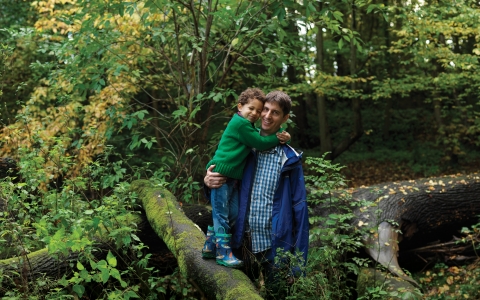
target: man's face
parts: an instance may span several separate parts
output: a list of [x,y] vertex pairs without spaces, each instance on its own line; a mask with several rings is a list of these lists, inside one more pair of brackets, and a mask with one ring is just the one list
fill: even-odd
[[287,121],[289,117],[289,114],[284,115],[282,110],[278,103],[274,102],[266,102],[264,105],[263,110],[261,114],[261,131],[263,135],[270,135],[276,133],[280,129],[281,125]]

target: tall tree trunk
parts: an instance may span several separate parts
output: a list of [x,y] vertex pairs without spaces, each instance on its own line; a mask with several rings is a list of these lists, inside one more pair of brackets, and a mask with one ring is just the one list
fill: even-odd
[[[353,120],[353,130],[351,134],[342,141],[333,149],[332,154],[332,159],[334,159],[346,150],[362,136],[363,132],[363,128],[361,114],[361,101],[358,97],[352,100]],[[356,50],[353,37],[350,41],[350,76],[355,79],[356,75],[356,62],[357,64]],[[351,30],[354,31],[356,30],[356,14],[355,1],[353,1],[351,11]],[[354,90],[356,89],[356,82],[352,81],[351,85],[351,89]]]
[[[386,99],[386,103],[384,113],[384,118],[382,134],[383,139],[386,140],[389,138],[389,132],[391,124],[393,99],[390,97]],[[390,39],[389,22],[383,18],[383,22],[380,23],[383,24],[383,30],[385,42],[386,49],[390,49],[391,45]],[[384,51],[386,59],[385,61],[387,73],[387,76],[390,77],[389,70],[391,70],[392,63],[389,51]],[[385,8],[389,5],[388,0],[384,0]]]
[[[305,98],[301,95],[297,96],[291,96],[292,101],[296,101],[299,105],[292,107],[292,110],[296,117],[295,118],[296,124],[299,128],[296,132],[294,140],[299,142],[301,147],[309,148],[308,142],[308,138],[309,126],[307,120],[307,111],[308,107],[306,103]],[[305,73],[300,70],[293,64],[289,64],[287,67],[287,77],[289,82],[293,85],[297,84],[300,82],[299,78]],[[293,37],[295,40],[296,51],[301,52],[303,46],[300,40],[299,34],[299,30],[294,22],[289,22],[288,25],[287,31],[291,37]]]
[[[319,127],[320,147],[320,156],[327,152],[331,153],[325,158],[329,159],[331,158],[332,144],[328,122],[327,115],[327,110],[326,99],[325,95],[321,94],[322,95],[317,95],[317,111]],[[317,25],[316,45],[317,53],[316,51],[317,72],[324,72],[324,55],[323,51],[324,47],[323,30],[323,26]],[[323,4],[321,1],[318,5],[318,11],[321,12],[323,8]]]

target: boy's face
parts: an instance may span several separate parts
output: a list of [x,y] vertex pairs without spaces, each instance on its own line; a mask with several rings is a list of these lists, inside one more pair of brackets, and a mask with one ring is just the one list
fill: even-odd
[[237,106],[240,113],[244,118],[248,120],[252,123],[256,122],[259,118],[262,112],[263,108],[263,103],[259,100],[255,98],[253,99],[249,99],[249,102],[243,105],[240,102]]

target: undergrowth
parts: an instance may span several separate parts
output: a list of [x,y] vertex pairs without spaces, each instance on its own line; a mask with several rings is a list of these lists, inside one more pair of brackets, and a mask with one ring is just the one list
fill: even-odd
[[[135,179],[149,177],[154,183],[167,185],[165,180],[169,176],[161,169],[152,172],[148,165],[144,167],[130,167],[127,159],[120,157],[111,146],[92,163],[84,167],[80,176],[70,177],[66,172],[73,160],[66,152],[60,139],[47,142],[36,136],[32,136],[35,147],[29,149],[21,147],[19,153],[18,170],[0,181],[0,259],[11,258],[7,261],[0,261],[0,296],[4,299],[128,299],[132,298],[153,299],[165,299],[176,296],[180,299],[193,299],[194,290],[188,281],[177,272],[163,277],[148,263],[151,256],[146,246],[138,237],[135,223],[140,213],[136,194],[130,191],[128,183]],[[37,270],[42,264],[54,266],[46,269],[48,274],[64,274],[58,281],[49,276],[36,276],[29,269]],[[190,191],[195,189],[194,183],[189,181]]]

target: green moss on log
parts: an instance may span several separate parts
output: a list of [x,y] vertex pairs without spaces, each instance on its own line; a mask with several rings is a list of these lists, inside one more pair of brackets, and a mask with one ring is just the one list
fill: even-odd
[[241,271],[227,268],[217,265],[213,259],[206,260],[201,257],[201,251],[205,238],[204,234],[183,212],[181,207],[171,193],[163,187],[155,187],[149,182],[145,180],[139,180],[131,183],[131,189],[137,193],[145,211],[148,221],[153,229],[165,243],[177,259],[180,271],[184,276],[196,282],[208,297],[220,299],[262,299],[248,277]]

